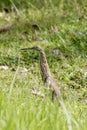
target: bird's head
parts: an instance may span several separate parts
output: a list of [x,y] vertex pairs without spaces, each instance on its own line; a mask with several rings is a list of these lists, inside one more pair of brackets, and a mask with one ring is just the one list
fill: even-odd
[[20,50],[32,50],[43,51],[41,47],[39,46],[35,46],[30,48],[24,48]]

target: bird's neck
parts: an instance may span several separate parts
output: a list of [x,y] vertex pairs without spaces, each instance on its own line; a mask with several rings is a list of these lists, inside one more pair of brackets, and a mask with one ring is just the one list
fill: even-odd
[[40,61],[45,64],[48,64],[47,61],[45,52],[41,52],[40,55]]

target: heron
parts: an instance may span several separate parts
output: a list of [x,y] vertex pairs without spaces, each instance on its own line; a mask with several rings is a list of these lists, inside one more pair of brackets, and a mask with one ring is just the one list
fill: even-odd
[[60,89],[58,85],[56,84],[55,80],[51,75],[51,74],[47,60],[46,55],[43,49],[39,46],[35,46],[30,48],[24,48],[20,50],[35,50],[39,52],[40,56],[40,71],[42,79],[42,81],[43,81],[45,86],[48,87],[52,87],[52,98],[53,100],[58,97],[60,96]]

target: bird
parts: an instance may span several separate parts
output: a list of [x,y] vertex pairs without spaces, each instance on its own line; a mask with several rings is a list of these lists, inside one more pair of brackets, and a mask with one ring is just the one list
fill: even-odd
[[42,78],[43,81],[46,87],[51,86],[53,90],[52,93],[52,99],[53,101],[57,99],[58,99],[59,102],[62,108],[67,120],[68,129],[71,130],[72,130],[71,117],[69,114],[65,104],[63,100],[61,95],[59,86],[56,84],[55,80],[51,75],[51,74],[48,63],[47,62],[46,55],[43,49],[39,46],[35,46],[30,48],[24,48],[20,50],[35,50],[39,52],[40,54],[40,70]]
[[34,46],[30,48],[24,48],[20,50],[35,50],[39,52],[40,56],[40,71],[42,79],[42,81],[43,81],[45,86],[48,87],[50,87],[51,85],[52,89],[52,100],[54,100],[58,97],[60,97],[60,89],[58,85],[56,84],[55,80],[51,75],[50,69],[47,61],[46,55],[43,49],[39,46]]

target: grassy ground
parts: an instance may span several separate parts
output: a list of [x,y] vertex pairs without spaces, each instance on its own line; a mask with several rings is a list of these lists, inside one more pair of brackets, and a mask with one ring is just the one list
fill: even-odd
[[[40,45],[45,50],[50,69],[54,78],[56,79],[56,81],[60,86],[61,91],[64,102],[68,112],[69,119],[71,122],[71,126],[73,130],[87,130],[87,15],[86,2],[85,0],[82,2],[78,1],[71,2],[63,1],[59,1],[58,9],[56,5],[56,1],[54,1],[54,4],[50,2],[45,4],[43,7],[38,9],[36,5],[31,5],[31,8],[26,10],[24,9],[19,11],[18,15],[16,15],[12,12],[8,14],[3,13],[3,15],[0,19],[0,27],[1,27],[7,24],[12,24],[12,28],[9,31],[0,33],[0,65],[6,65],[9,67],[8,70],[0,70],[0,130],[30,130],[28,129],[35,130],[67,130],[68,128],[67,119],[65,114],[58,101],[52,102],[51,97],[51,93],[46,90],[43,83],[41,79],[39,64],[39,55],[36,51],[25,52],[20,50],[20,48],[29,47],[36,45]],[[39,39],[36,40],[32,37],[39,36],[44,39],[40,42]],[[35,28],[32,26],[37,24],[40,30],[35,31]],[[40,95],[34,95],[32,92],[35,91],[40,91]],[[57,28],[56,32],[52,31],[55,27]],[[41,96],[45,94],[45,97]]]

